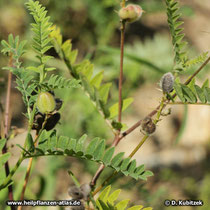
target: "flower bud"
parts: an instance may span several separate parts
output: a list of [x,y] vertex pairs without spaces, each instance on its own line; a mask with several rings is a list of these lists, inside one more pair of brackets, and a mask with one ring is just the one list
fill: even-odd
[[119,17],[123,20],[125,20],[129,22],[134,22],[138,20],[141,16],[143,11],[141,7],[138,5],[131,4],[127,5],[127,6],[120,9],[118,13]]
[[156,129],[156,125],[155,125],[150,117],[146,117],[146,118],[142,120],[141,126],[143,131],[147,133],[145,134],[150,134],[154,133]]
[[56,104],[55,105],[55,100],[53,96],[53,95],[48,92],[42,92],[38,94],[37,105],[38,110],[43,114],[48,113],[54,111]]
[[169,73],[164,74],[161,79],[160,82],[160,87],[162,88],[163,92],[168,93],[170,93],[173,89],[174,81],[174,77],[172,73],[171,72],[167,72]]

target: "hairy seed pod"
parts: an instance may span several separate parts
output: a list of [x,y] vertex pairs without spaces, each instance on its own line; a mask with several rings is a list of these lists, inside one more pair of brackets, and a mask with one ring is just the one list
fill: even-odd
[[81,189],[75,186],[70,186],[72,187],[69,187],[68,193],[73,199],[77,199],[78,200],[83,198],[84,197],[82,192]]
[[168,93],[170,93],[173,89],[174,81],[174,77],[172,73],[171,72],[167,72],[169,73],[164,74],[161,79],[160,82],[160,87],[162,88],[163,92]]
[[144,131],[148,134],[150,134],[154,133],[156,129],[156,125],[155,125],[150,117],[146,117],[145,120],[144,118],[141,124],[141,127],[143,131]]
[[91,190],[91,188],[89,184],[82,184],[80,187],[81,190],[84,196],[84,200],[88,200]]
[[47,92],[42,92],[38,94],[37,105],[38,110],[43,114],[52,112],[53,111],[54,111],[56,105],[54,97],[51,93]]
[[125,20],[129,22],[134,22],[138,20],[141,16],[143,12],[142,8],[138,5],[132,4],[130,4],[125,7],[121,8],[118,13],[119,17],[123,20]]

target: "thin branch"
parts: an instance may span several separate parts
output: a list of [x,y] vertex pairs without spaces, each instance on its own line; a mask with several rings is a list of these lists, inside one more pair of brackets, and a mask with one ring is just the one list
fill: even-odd
[[[115,143],[117,144],[116,145],[118,144],[121,139],[122,139],[133,131],[141,125],[142,120],[140,120],[137,122],[132,126],[124,132],[122,134],[119,138],[119,141]],[[210,60],[210,57],[208,57],[208,58],[199,68],[195,73],[186,80],[184,84],[187,85],[191,82],[194,77],[207,65]],[[157,113],[157,109],[158,111],[160,107],[160,105],[158,105],[155,110],[153,110],[150,114],[149,112],[148,116],[151,117]],[[174,98],[176,97],[176,93],[171,97]],[[168,103],[170,102],[169,100]]]
[[[11,88],[12,78],[12,74],[9,70],[8,76],[7,91],[6,100],[6,104],[4,120],[4,136],[7,140],[8,138],[8,136],[10,127],[10,123],[11,119],[9,115],[11,115],[10,107],[11,95]],[[11,184],[9,187],[8,185],[8,196],[10,200],[13,200],[13,188]],[[10,172],[9,162],[7,161],[4,166],[5,166],[5,170],[6,176],[8,176]],[[13,55],[11,54],[10,53],[9,62],[8,66],[11,67],[13,66]],[[4,147],[2,151],[3,155],[5,153],[7,153],[7,142],[6,142]],[[15,210],[15,207],[13,206],[10,207],[12,208],[10,209]]]
[[[119,93],[119,99],[118,116],[118,122],[121,123],[122,117],[122,91],[123,73],[123,68],[124,52],[124,48],[125,30],[125,21],[121,21],[121,34],[120,49],[121,53],[120,54],[120,68],[119,81],[119,85],[118,89]],[[93,177],[91,181],[90,186],[93,188],[95,186],[98,179],[103,170],[104,170],[105,167],[102,163],[100,166]],[[118,141],[120,134],[120,130],[122,129],[119,129],[115,136],[113,143],[114,145],[114,142],[118,142]],[[122,1],[122,7],[126,6],[125,5],[125,1]]]
[[121,122],[122,108],[122,89],[123,73],[123,67],[124,49],[124,45],[125,29],[125,21],[122,21],[121,26],[121,40],[120,47],[121,51],[120,56],[120,67],[119,84],[119,103],[118,118],[118,122],[122,123]]

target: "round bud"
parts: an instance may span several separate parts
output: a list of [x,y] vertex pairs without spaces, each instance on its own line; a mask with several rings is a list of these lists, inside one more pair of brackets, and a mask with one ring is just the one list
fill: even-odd
[[147,134],[151,134],[154,133],[156,129],[156,125],[155,125],[150,117],[146,117],[145,120],[144,118],[141,124],[142,130],[146,132]]
[[169,73],[164,74],[161,79],[160,82],[160,87],[162,88],[163,92],[168,93],[170,93],[173,89],[174,81],[174,77],[172,73],[171,72],[167,72]]
[[48,92],[42,92],[38,94],[37,105],[38,110],[43,114],[48,113],[54,111],[56,105],[55,102],[54,96]]
[[129,22],[134,22],[138,20],[141,16],[143,11],[141,7],[138,5],[131,4],[127,5],[127,6],[120,9],[118,13],[119,17],[123,20],[125,20]]

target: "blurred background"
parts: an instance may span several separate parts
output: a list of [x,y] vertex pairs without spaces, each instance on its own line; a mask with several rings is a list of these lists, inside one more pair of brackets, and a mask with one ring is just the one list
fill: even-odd
[[[166,209],[163,204],[165,199],[202,199],[205,205],[201,207],[167,207],[167,209],[186,210],[196,209],[208,210],[210,205],[210,107],[193,105],[188,106],[174,105],[172,109],[172,114],[164,118],[158,125],[157,130],[143,146],[135,156],[138,164],[145,164],[145,168],[154,172],[154,177],[149,178],[147,182],[134,180],[123,176],[113,183],[113,189],[123,188],[121,199],[129,198],[133,204],[140,204],[153,207],[155,210]],[[129,96],[134,98],[134,102],[123,116],[123,122],[129,127],[152,111],[159,103],[161,93],[158,89],[158,83],[163,73],[173,70],[173,51],[167,23],[164,0],[134,0],[128,2],[141,5],[145,12],[140,21],[128,25],[126,29],[123,94],[124,98]],[[78,62],[85,58],[89,58],[94,65],[95,74],[100,70],[104,70],[105,80],[113,82],[110,98],[110,105],[118,101],[117,82],[119,70],[119,58],[120,26],[117,13],[120,0],[39,0],[47,9],[52,21],[61,28],[64,39],[72,39],[73,48],[79,50]],[[73,183],[66,170],[71,170],[81,183],[88,183],[97,169],[98,165],[88,161],[81,161],[74,158],[49,157],[47,158],[39,158],[34,161],[32,174],[25,195],[26,199],[43,199],[47,200],[60,199],[68,199],[67,189]],[[57,127],[58,133],[74,138],[78,138],[86,132],[90,138],[98,136],[107,139],[107,144],[111,143],[113,138],[112,134],[102,118],[82,90],[67,90],[56,91],[56,95],[64,101],[61,111],[61,121]],[[180,0],[181,9],[189,50],[192,57],[202,52],[208,51],[210,47],[210,7],[209,0]],[[8,34],[12,33],[28,40],[27,47],[29,51],[23,57],[24,66],[37,62],[33,52],[30,47],[32,34],[29,25],[32,20],[25,8],[23,0],[0,0],[0,40],[7,39]],[[19,133],[14,139],[10,140],[10,150],[13,154],[10,164],[14,165],[20,153],[20,149],[14,145],[23,143],[27,125],[23,115],[25,109],[20,95],[13,82],[12,93],[12,124],[13,132]],[[127,137],[117,146],[117,151],[125,151],[127,155],[132,151],[142,137],[142,133],[137,129]],[[18,199],[23,182],[24,176],[28,161],[24,161],[14,178],[15,190],[15,199]],[[4,106],[5,100],[7,77],[8,72],[0,70],[0,102]],[[57,68],[56,73],[70,77],[66,68],[58,58],[54,50],[50,50],[49,54],[55,56],[55,60],[50,61]],[[198,76],[196,81],[200,86],[206,78],[210,78],[210,64]],[[4,206],[4,202],[7,198],[7,190],[0,191],[0,209],[9,209]],[[185,71],[181,78],[182,82],[200,66]],[[8,63],[7,58],[0,53],[0,69]],[[102,175],[101,180],[110,173],[112,169],[106,169]],[[35,207],[35,209],[60,209],[57,207]]]

